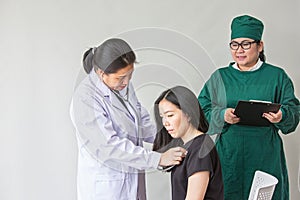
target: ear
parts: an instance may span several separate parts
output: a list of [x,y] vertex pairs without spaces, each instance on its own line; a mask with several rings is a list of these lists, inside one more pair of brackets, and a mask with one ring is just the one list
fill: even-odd
[[185,114],[187,118],[187,121],[190,122],[191,121],[191,117],[187,114]]
[[259,52],[262,52],[264,48],[264,42],[262,41],[260,41],[259,46],[259,50],[258,48]]
[[96,69],[96,73],[101,79],[103,77],[104,71],[98,68]]

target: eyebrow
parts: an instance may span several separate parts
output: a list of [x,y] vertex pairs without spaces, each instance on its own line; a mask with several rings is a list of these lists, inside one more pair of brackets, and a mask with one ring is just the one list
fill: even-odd
[[170,112],[175,112],[171,110],[168,110],[163,113],[158,113],[161,115],[162,114],[166,114]]

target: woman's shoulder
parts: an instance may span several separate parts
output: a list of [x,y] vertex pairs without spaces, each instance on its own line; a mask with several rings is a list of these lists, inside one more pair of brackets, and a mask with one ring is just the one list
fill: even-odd
[[202,137],[198,137],[203,141],[203,144],[207,145],[211,145],[209,146],[213,145],[214,147],[215,144],[212,138],[209,134],[203,133],[205,134],[199,135]]
[[219,77],[227,73],[231,73],[232,68],[233,70],[232,64],[234,63],[228,63],[230,64],[226,66],[222,66],[214,71],[212,74],[212,77]]
[[101,102],[104,97],[108,97],[110,93],[110,91],[107,86],[100,81],[100,79],[95,78],[90,75],[92,74],[89,74],[79,83],[75,89],[73,94],[73,98],[78,99],[81,101],[96,101]]
[[284,69],[284,68],[277,66],[267,63],[264,63],[262,67],[262,70],[261,70],[264,74],[268,74],[269,76],[271,75],[272,77],[276,77],[282,80],[286,80],[290,78],[289,77],[288,75]]
[[214,73],[218,73],[228,71],[232,65],[232,63],[228,63],[230,64],[226,66],[222,66],[215,70]]
[[211,74],[209,79],[208,82],[219,83],[219,82],[223,83],[222,80],[225,74],[230,73],[230,67],[228,66],[224,67],[226,66],[222,67],[221,67],[217,69]]
[[263,64],[263,68],[266,70],[279,73],[285,73],[284,69],[282,67],[276,66],[272,64],[264,62]]
[[74,94],[76,95],[80,95],[84,93],[84,94],[88,92],[86,91],[89,91],[91,87],[88,86],[90,86],[89,82],[90,84],[89,76],[84,77],[80,82],[78,82],[74,89]]
[[211,137],[209,136],[211,135],[206,134],[202,134],[194,138],[192,143],[191,145],[191,149],[196,149],[200,150],[199,149],[204,152],[209,152],[213,149],[215,148],[215,144]]

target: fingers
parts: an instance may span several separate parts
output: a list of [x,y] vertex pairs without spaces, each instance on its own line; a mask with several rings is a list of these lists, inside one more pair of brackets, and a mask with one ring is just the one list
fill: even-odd
[[175,147],[170,149],[161,155],[160,165],[163,166],[178,165],[183,159],[186,156],[187,152],[184,148],[179,147]]
[[272,123],[277,123],[281,121],[282,117],[282,112],[280,111],[276,113],[268,112],[270,113],[263,113],[263,117],[270,121]]
[[178,156],[185,157],[187,153],[187,150],[181,147],[176,147],[174,148],[175,154],[176,152]]
[[241,119],[237,117],[234,113],[234,109],[233,108],[230,108],[226,109],[226,110],[224,114],[224,118],[225,122],[229,123],[230,124],[234,124],[239,122],[240,120]]
[[230,119],[230,124],[235,124],[239,122],[241,120],[239,119],[240,118],[234,117]]
[[274,117],[269,113],[263,113],[263,117],[267,119],[269,121],[273,123],[274,119]]
[[186,156],[187,152],[184,148],[178,147],[176,147],[172,150],[174,150],[173,153],[173,158],[172,158],[174,162],[174,164],[180,164],[180,160],[181,162],[185,156]]

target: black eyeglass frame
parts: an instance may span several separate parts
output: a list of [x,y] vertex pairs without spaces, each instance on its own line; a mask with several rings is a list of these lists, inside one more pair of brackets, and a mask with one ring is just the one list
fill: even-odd
[[[249,41],[243,40],[245,41],[243,41],[240,43],[239,43],[235,41],[231,41],[229,44],[231,50],[238,50],[240,46],[243,50],[247,50],[251,48],[251,44],[255,43],[259,44],[260,41],[259,40]],[[232,44],[236,44],[238,45],[237,48],[232,48]],[[249,47],[244,47],[242,46],[246,44],[247,45],[249,45]]]

